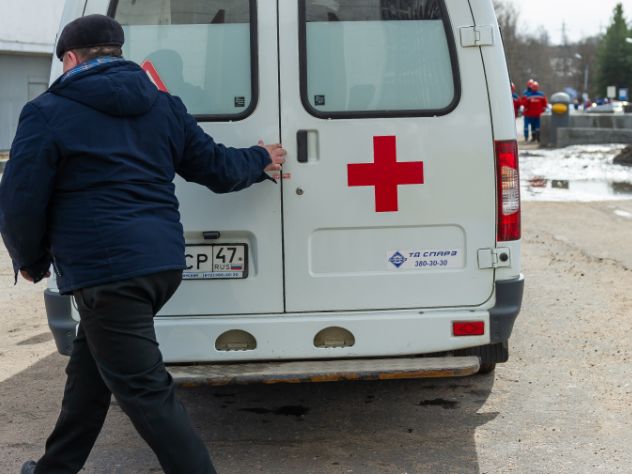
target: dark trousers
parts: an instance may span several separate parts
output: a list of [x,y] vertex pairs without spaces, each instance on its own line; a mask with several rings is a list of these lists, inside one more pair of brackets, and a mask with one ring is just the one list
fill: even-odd
[[541,125],[541,121],[540,117],[528,117],[524,116],[524,137],[527,141],[529,137],[529,129],[531,129],[531,134],[538,133]]
[[66,474],[78,472],[83,466],[103,425],[113,394],[124,412],[128,415],[137,431],[153,450],[165,472],[169,474],[204,474],[215,473],[207,449],[192,427],[189,416],[176,396],[173,380],[165,368],[156,339],[153,322],[154,316],[178,288],[181,281],[181,271],[169,271],[79,290],[74,293],[81,320],[66,372],[68,376],[60,415],[53,432],[47,440],[45,454],[38,462],[35,472],[39,474]]

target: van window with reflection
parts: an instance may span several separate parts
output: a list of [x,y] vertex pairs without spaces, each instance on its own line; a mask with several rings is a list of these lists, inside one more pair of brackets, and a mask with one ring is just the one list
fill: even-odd
[[305,50],[304,65],[305,73],[303,89],[307,95],[304,99],[317,112],[351,112],[433,110],[447,109],[455,99],[455,79],[441,0],[302,0],[304,4]]
[[119,0],[113,2],[109,13],[122,24],[126,39],[123,49],[124,56],[144,67],[154,82],[164,87],[168,92],[181,98],[191,114],[231,119],[246,114],[253,101],[251,34],[251,0]]

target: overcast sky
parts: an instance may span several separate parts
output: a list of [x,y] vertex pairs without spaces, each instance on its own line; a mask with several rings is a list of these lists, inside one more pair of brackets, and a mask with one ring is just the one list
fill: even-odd
[[617,3],[622,3],[626,19],[630,25],[632,18],[632,0],[510,0],[519,8],[519,25],[525,25],[528,31],[534,32],[540,24],[549,32],[551,40],[555,43],[561,42],[561,36],[562,22],[565,21],[569,40],[575,41],[585,36],[590,36],[605,30],[610,22],[613,11]]

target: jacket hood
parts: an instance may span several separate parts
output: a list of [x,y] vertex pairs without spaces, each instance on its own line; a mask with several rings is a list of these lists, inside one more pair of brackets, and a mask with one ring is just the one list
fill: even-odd
[[64,80],[64,75],[51,85],[49,92],[80,103],[104,113],[115,116],[136,116],[145,114],[151,109],[158,96],[158,89],[149,79],[146,73],[135,63],[123,60],[98,65],[69,77]]

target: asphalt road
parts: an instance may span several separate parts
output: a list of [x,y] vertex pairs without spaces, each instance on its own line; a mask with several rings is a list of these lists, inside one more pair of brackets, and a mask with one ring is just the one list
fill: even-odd
[[[525,300],[511,340],[510,362],[499,366],[494,374],[453,379],[180,389],[180,395],[208,446],[220,473],[508,473],[632,473],[632,260],[632,201],[593,203],[526,203],[524,207],[523,270],[526,276]],[[10,265],[4,252],[0,260],[0,473],[18,472],[21,461],[38,457],[58,412],[66,358],[57,355],[46,327],[40,287],[12,286]],[[160,472],[158,463],[117,406],[113,405],[102,433],[84,471],[91,473],[135,473]]]

